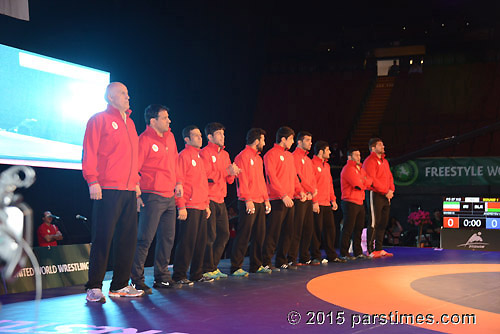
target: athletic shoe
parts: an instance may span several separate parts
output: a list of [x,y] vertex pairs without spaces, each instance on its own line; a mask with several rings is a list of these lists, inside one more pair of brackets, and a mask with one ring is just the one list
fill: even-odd
[[209,282],[213,282],[214,280],[214,278],[206,276],[203,276],[199,279],[195,281],[201,283]]
[[[295,262],[290,262],[288,263],[289,269],[294,269],[295,271],[298,267],[298,264]],[[296,268],[293,268],[294,267]]]
[[312,260],[308,260],[308,261],[301,263],[304,265],[312,265]]
[[310,265],[317,266],[321,264],[321,261],[318,259],[313,259],[310,264]]
[[144,295],[144,291],[136,289],[134,286],[130,285],[118,290],[110,290],[109,292],[109,296],[112,297],[130,297],[128,298],[135,297],[140,297]]
[[195,283],[190,280],[186,278],[179,280],[174,283],[181,285],[179,286],[187,285],[185,286],[190,286],[195,285],[193,284]]
[[339,258],[347,261],[351,261],[356,260],[356,257],[355,257],[349,255],[345,256]]
[[245,277],[249,276],[249,273],[244,270],[240,268],[240,269],[237,270],[232,273],[231,275],[237,277]]
[[371,258],[381,258],[382,256],[381,251],[374,251],[370,253],[369,256]]
[[381,250],[381,252],[380,250],[381,256],[386,257],[392,257],[395,255],[392,253],[386,252],[385,250]]
[[152,294],[152,289],[143,282],[139,282],[141,283],[132,283],[132,284],[135,288],[139,290],[143,290],[145,294]]
[[322,259],[321,262],[321,264],[328,264],[329,260],[328,262],[328,259]]
[[85,292],[87,292],[86,300],[90,302],[98,302],[105,303],[106,301],[106,299],[100,288],[91,288],[93,289],[89,289]]
[[334,259],[330,262],[346,263],[347,262],[347,258],[346,260],[345,257],[338,257]]
[[305,266],[306,264],[307,263],[298,262],[296,263],[295,264],[295,265],[300,266]]
[[180,288],[181,286],[181,284],[177,284],[177,283],[171,280],[167,280],[169,281],[154,281],[153,287],[157,289],[165,289],[176,288]]
[[213,273],[215,273],[218,277],[219,278],[227,278],[228,276],[228,275],[222,272],[217,268]]
[[272,271],[279,272],[280,270],[280,268],[275,267],[271,265],[267,265],[263,267],[269,269]]
[[292,265],[288,264],[282,264],[280,267],[280,269],[284,269],[297,270],[297,266]]
[[360,254],[355,257],[358,259],[370,259],[370,257],[363,254]]
[[260,266],[256,272],[257,273],[264,273],[271,274],[272,272],[272,270],[267,267]]
[[208,279],[213,279],[211,280],[219,279],[219,277],[216,272],[217,271],[213,271],[211,272],[207,272],[203,274],[203,278],[204,277]]

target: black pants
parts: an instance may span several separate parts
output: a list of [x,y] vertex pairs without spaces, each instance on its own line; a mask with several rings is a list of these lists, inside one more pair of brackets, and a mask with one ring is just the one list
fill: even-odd
[[[288,254],[288,262],[296,262],[300,249],[301,259],[303,258],[302,253],[304,250],[308,252],[310,243],[313,226],[312,200],[308,200],[303,202],[295,198],[294,203],[295,211],[294,216],[294,220],[293,233],[289,251]],[[301,241],[305,238],[304,242]]]
[[236,236],[233,242],[233,245],[231,259],[231,273],[241,268],[248,248],[249,248],[249,257],[250,263],[249,272],[255,272],[262,264],[262,251],[265,235],[265,207],[264,203],[254,203],[255,209],[255,214],[246,214],[246,204],[242,201],[238,201],[239,218],[236,230]]
[[210,206],[211,214],[207,222],[207,239],[203,267],[203,272],[211,272],[216,270],[229,239],[229,223],[227,209],[225,203],[217,203],[213,201],[210,201]]
[[105,276],[111,245],[113,246],[113,276],[109,290],[118,290],[127,286],[129,281],[137,237],[137,212],[136,191],[130,191],[114,190],[102,189],[102,199],[94,201],[93,205],[92,220],[92,242],[89,263],[88,281],[85,286],[87,289],[98,288],[102,289],[102,283]]
[[187,278],[187,270],[190,265],[190,280],[195,281],[200,279],[203,273],[202,269],[206,242],[207,234],[206,226],[207,226],[206,210],[191,209],[187,209],[187,219],[184,221],[179,221],[179,227],[178,231],[179,237],[175,252],[173,279],[175,281]]
[[271,260],[276,249],[275,267],[279,267],[283,264],[287,263],[287,255],[290,245],[293,232],[294,207],[288,208],[285,206],[282,200],[271,200],[271,213],[268,215],[266,225],[266,235],[263,248],[263,266],[271,265]]
[[[386,228],[388,223],[390,212],[390,203],[388,199],[383,195],[369,190],[368,203],[370,215],[370,224],[367,230],[367,248],[370,253],[374,250],[378,251],[382,250],[383,246],[383,241]],[[375,240],[375,250],[373,244]]]
[[365,210],[363,205],[359,205],[351,202],[346,201],[342,201],[341,205],[343,213],[344,220],[341,238],[340,254],[344,257],[349,255],[349,248],[352,235],[353,245],[353,251],[355,257],[363,253],[361,243],[362,229],[363,231],[365,220]]
[[320,260],[322,257],[320,248],[322,244],[329,262],[338,257],[335,248],[335,240],[336,230],[332,207],[330,206],[320,206],[320,213],[314,213],[314,229],[310,248],[311,252],[311,258]]
[[156,242],[154,262],[154,280],[165,282],[170,280],[171,276],[168,267],[175,236],[176,218],[176,208],[174,196],[168,198],[152,193],[143,193],[141,197],[144,203],[144,207],[140,209],[139,224],[136,249],[131,274],[132,283],[140,283],[144,284],[144,266],[152,241],[156,235]]

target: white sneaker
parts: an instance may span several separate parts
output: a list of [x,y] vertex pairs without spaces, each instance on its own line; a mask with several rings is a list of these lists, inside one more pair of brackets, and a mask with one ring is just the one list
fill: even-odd
[[109,296],[112,297],[140,297],[144,295],[144,291],[136,289],[134,286],[130,285],[118,290],[110,290],[109,292]]
[[90,302],[100,302],[105,303],[106,301],[106,299],[102,292],[102,290],[98,288],[94,288],[92,289],[88,289],[87,292],[86,300]]
[[328,259],[325,258],[321,260],[321,264],[327,264],[329,262]]

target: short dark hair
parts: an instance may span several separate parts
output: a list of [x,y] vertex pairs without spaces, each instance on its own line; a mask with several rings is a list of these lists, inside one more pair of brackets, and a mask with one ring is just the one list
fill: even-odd
[[157,119],[158,117],[159,111],[160,113],[163,109],[164,110],[168,112],[170,111],[166,106],[158,104],[150,104],[150,105],[146,107],[144,113],[144,117],[146,125],[150,125],[150,119],[153,118]]
[[277,130],[276,137],[276,143],[280,144],[282,138],[284,137],[286,139],[291,136],[294,136],[295,134],[294,130],[287,126],[282,126]]
[[211,122],[206,125],[204,129],[205,135],[207,138],[209,134],[212,135],[217,131],[220,130],[225,130],[225,126],[220,123],[215,122]]
[[379,137],[375,137],[370,139],[368,144],[369,148],[370,153],[371,152],[373,147],[375,147],[378,142],[382,142],[382,139],[378,138]]
[[313,137],[312,136],[312,134],[310,132],[306,131],[299,131],[299,133],[297,135],[296,141],[302,141],[305,136]]
[[357,148],[349,148],[347,152],[347,156],[352,156],[352,153],[356,151],[361,151]]
[[319,154],[320,151],[324,151],[329,146],[328,142],[321,140],[318,141],[317,140],[314,146],[314,153],[315,155]]
[[265,136],[266,135],[266,131],[261,128],[252,128],[247,132],[246,139],[246,144],[249,145],[253,144],[255,141],[256,140],[260,140],[261,136],[263,135]]
[[190,132],[195,129],[200,129],[195,125],[189,125],[182,129],[182,133],[183,139],[186,138],[190,138]]

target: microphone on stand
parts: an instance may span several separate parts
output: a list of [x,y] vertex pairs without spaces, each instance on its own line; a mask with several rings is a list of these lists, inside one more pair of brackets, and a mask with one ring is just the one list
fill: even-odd
[[47,216],[57,220],[60,220],[60,218],[61,217],[51,214]]
[[89,220],[85,217],[81,215],[78,214],[74,217],[77,219],[85,221],[87,221]]

